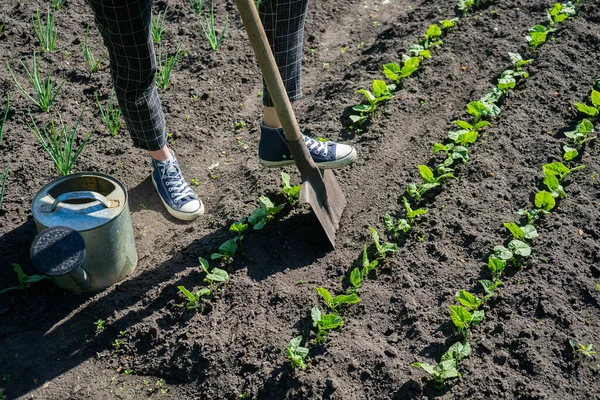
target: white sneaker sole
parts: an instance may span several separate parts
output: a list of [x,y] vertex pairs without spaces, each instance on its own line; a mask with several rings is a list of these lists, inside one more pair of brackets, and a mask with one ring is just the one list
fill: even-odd
[[197,211],[191,212],[185,212],[179,211],[170,207],[162,198],[158,192],[157,186],[153,176],[151,176],[153,184],[156,190],[159,197],[170,215],[177,219],[185,221],[191,221],[204,214],[204,204],[199,198],[200,206]]
[[[343,167],[348,165],[352,163],[357,157],[356,149],[352,148],[352,150],[349,154],[342,158],[330,161],[315,164],[320,168],[327,169],[333,169]],[[259,157],[259,163],[264,166],[269,168],[280,167],[295,164],[295,161],[292,159],[280,161],[270,161],[264,160]]]

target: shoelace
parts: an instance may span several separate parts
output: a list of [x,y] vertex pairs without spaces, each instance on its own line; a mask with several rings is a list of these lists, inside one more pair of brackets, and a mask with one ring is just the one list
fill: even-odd
[[171,160],[160,164],[161,179],[165,184],[170,194],[174,201],[179,201],[188,196],[194,196],[194,192],[184,179],[179,170],[178,166]]
[[304,140],[308,148],[311,153],[315,153],[317,155],[321,154],[325,157],[327,156],[328,152],[328,148],[327,143],[322,142],[314,139],[307,136],[304,136]]

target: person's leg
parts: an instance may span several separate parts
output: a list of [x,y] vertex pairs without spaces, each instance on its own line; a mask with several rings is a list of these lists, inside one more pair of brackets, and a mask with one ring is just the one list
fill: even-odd
[[155,81],[157,66],[151,32],[152,10],[152,0],[88,0],[95,16],[95,20],[109,53],[109,61],[112,80],[122,113],[135,147],[149,151],[154,169],[152,178],[162,200],[170,214],[180,219],[190,220],[203,213],[203,204],[186,182],[179,169],[176,157],[166,146],[165,120]]
[[[294,101],[302,97],[302,63],[304,27],[308,4],[308,0],[263,0],[259,7],[259,13],[285,88],[290,101]],[[263,85],[263,98],[264,112],[261,124],[261,137],[259,145],[259,162],[263,165],[269,167],[277,167],[294,163],[285,139],[281,125],[266,85]],[[350,164],[356,157],[356,151],[352,146],[330,142],[321,142],[304,135],[304,140],[316,164],[323,168],[336,168]]]

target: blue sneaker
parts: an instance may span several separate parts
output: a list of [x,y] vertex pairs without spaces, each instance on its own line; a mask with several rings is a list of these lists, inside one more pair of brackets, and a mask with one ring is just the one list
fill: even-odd
[[204,213],[204,207],[202,202],[188,184],[180,171],[175,153],[171,152],[172,154],[170,159],[163,162],[152,159],[153,170],[152,177],[153,183],[160,196],[160,197],[168,212],[174,217],[178,219],[187,221],[192,220]]
[[[261,165],[268,167],[279,167],[287,165],[294,164],[292,157],[285,138],[284,133],[282,128],[271,128],[263,125],[261,121],[260,126],[261,135],[259,143],[259,161]],[[328,141],[322,142],[304,135],[302,136],[315,163],[318,167],[328,169],[343,167],[353,162],[357,156],[356,150],[351,146]]]

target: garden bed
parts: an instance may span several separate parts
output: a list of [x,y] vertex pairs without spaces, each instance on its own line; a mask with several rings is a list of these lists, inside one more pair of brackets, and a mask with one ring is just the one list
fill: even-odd
[[[356,89],[369,87],[373,79],[383,79],[382,64],[399,61],[401,54],[434,23],[457,16],[456,1],[315,2],[309,7],[304,64],[304,98],[295,104],[301,127],[311,134],[354,144],[360,157],[353,165],[335,173],[348,199],[334,251],[308,207],[288,209],[260,231],[248,233],[234,261],[225,267],[230,277],[222,291],[203,303],[202,312],[179,308],[185,300],[176,287],[198,288],[204,284],[198,257],[209,258],[223,242],[231,238],[230,224],[250,214],[263,194],[282,203],[279,170],[262,169],[256,160],[262,81],[233,3],[216,4],[217,28],[229,14],[230,26],[220,51],[212,52],[199,27],[199,20],[186,1],[156,1],[155,11],[168,8],[163,48],[172,54],[181,40],[187,52],[173,70],[170,87],[160,93],[166,116],[170,145],[176,150],[187,179],[198,179],[195,188],[207,206],[206,215],[191,223],[177,222],[166,213],[151,183],[149,157],[133,147],[124,129],[113,138],[101,120],[95,101],[96,92],[105,97],[112,88],[106,60],[94,75],[88,71],[79,45],[90,23],[90,46],[97,57],[104,51],[89,8],[82,0],[69,0],[57,14],[57,50],[40,55],[43,68],[53,64],[56,77],[67,80],[51,111],[72,125],[87,102],[80,133],[96,130],[74,169],[108,173],[123,181],[128,189],[139,262],[130,278],[96,295],[70,295],[45,281],[34,284],[27,295],[16,290],[0,295],[0,386],[6,398],[75,399],[136,398],[380,399],[445,398],[594,399],[600,391],[600,360],[573,353],[568,340],[600,346],[600,208],[600,161],[594,140],[585,145],[580,161],[587,167],[569,177],[564,187],[568,195],[540,224],[532,255],[521,269],[510,268],[496,296],[486,306],[486,319],[470,333],[471,355],[460,363],[463,376],[440,387],[424,380],[425,372],[410,365],[415,361],[435,363],[459,337],[447,311],[458,289],[475,291],[478,279],[489,279],[486,264],[493,247],[506,239],[505,222],[517,220],[516,210],[530,207],[543,180],[542,165],[561,159],[565,131],[573,130],[579,118],[573,102],[586,102],[600,72],[598,67],[600,6],[591,0],[582,0],[577,16],[564,22],[552,39],[535,51],[529,77],[502,99],[502,112],[473,147],[469,164],[456,168],[460,179],[450,181],[424,204],[429,211],[418,226],[419,234],[399,239],[397,253],[390,254],[360,289],[361,302],[344,310],[345,326],[332,332],[325,346],[311,346],[307,370],[294,370],[284,354],[291,337],[311,338],[311,307],[323,304],[315,289],[322,286],[339,293],[347,288],[348,272],[360,263],[363,244],[370,242],[368,226],[384,232],[383,214],[399,209],[407,184],[420,178],[417,166],[432,159],[432,145],[444,141],[454,119],[462,118],[466,104],[486,94],[510,62],[507,54],[522,49],[529,28],[544,21],[553,1],[499,0],[466,14],[436,50],[377,113],[361,135],[348,128],[348,108],[361,101]],[[0,209],[0,289],[17,284],[11,263],[18,263],[30,274],[29,247],[36,233],[29,202],[38,190],[58,173],[27,127],[28,108],[36,118],[48,118],[19,93],[6,67],[0,68],[0,101],[9,91],[11,104],[0,148],[0,170],[11,162],[4,201]],[[6,25],[0,36],[0,53],[22,83],[25,75],[17,60],[29,65],[37,44],[30,20],[36,5],[9,0],[0,5]],[[285,168],[295,182],[299,177],[294,168]],[[103,331],[93,323],[105,319]]]

